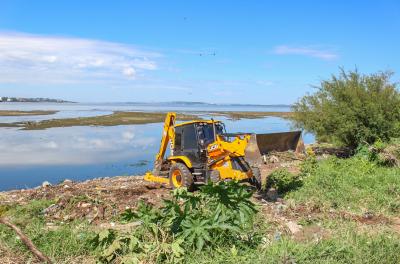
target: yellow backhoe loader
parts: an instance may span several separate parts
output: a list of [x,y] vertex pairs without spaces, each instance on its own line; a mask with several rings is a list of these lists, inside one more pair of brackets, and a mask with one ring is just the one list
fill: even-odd
[[[191,190],[196,183],[217,182],[223,180],[247,180],[260,188],[261,181],[260,165],[262,161],[262,156],[272,151],[284,151],[291,150],[299,152],[304,150],[300,131],[281,133],[264,134],[242,133],[226,133],[224,124],[220,121],[210,120],[197,120],[176,124],[176,113],[171,112],[166,115],[159,152],[157,153],[153,171],[146,173],[144,180],[167,184],[173,188],[186,187]],[[164,157],[170,143],[170,153],[169,157]]]

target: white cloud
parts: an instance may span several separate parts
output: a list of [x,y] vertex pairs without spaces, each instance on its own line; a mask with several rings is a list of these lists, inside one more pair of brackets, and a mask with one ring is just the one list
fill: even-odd
[[135,69],[131,67],[129,67],[124,69],[123,70],[123,74],[126,76],[130,77],[134,77],[136,73]]
[[79,82],[110,81],[128,81],[133,79],[144,72],[157,69],[157,58],[161,57],[160,54],[139,49],[129,45],[119,43],[68,37],[58,37],[0,32],[0,82],[53,83]]
[[301,55],[313,57],[325,60],[333,60],[338,58],[338,55],[332,51],[320,49],[315,47],[309,46],[292,46],[282,45],[274,48],[274,52],[275,54],[284,55]]
[[43,60],[50,63],[56,62],[57,58],[56,56],[45,56],[44,55]]

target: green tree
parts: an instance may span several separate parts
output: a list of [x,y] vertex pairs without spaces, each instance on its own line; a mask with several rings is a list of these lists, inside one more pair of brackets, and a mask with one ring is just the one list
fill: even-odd
[[293,106],[295,126],[309,131],[315,133],[317,140],[337,143],[354,149],[360,145],[365,143],[372,144],[377,140],[388,141],[392,137],[400,137],[400,95],[395,83],[390,81],[392,74],[391,72],[383,72],[367,75],[360,74],[357,70],[347,72],[342,69],[338,76],[333,75],[331,79],[322,81],[314,94],[304,96]]

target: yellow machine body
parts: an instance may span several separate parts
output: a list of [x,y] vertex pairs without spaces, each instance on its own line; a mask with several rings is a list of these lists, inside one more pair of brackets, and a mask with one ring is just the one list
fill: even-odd
[[[201,182],[227,180],[261,180],[256,178],[260,178],[258,166],[258,161],[262,154],[259,149],[267,149],[266,145],[260,148],[256,145],[261,142],[270,142],[268,134],[261,135],[257,139],[255,134],[247,133],[233,134],[223,133],[224,127],[223,122],[212,120],[195,120],[178,124],[175,124],[176,117],[176,113],[168,113],[165,119],[159,151],[156,156],[154,167],[153,171],[146,173],[144,179],[148,181],[168,184],[173,188],[184,186],[189,187],[197,182]],[[286,136],[278,138],[285,138],[282,143],[278,144],[280,148],[293,148],[297,150],[299,142],[301,142],[301,134],[286,135],[288,133],[282,133]],[[164,158],[169,142],[171,155]],[[272,141],[276,143],[278,137],[275,135]],[[300,135],[300,137],[292,139],[293,137]]]

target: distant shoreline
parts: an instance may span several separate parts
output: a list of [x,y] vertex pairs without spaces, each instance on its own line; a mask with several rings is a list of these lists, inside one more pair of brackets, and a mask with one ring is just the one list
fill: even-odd
[[[287,104],[256,104],[224,103],[218,103],[196,102],[175,101],[165,102],[123,102],[119,101],[113,102],[114,101],[106,102],[86,102],[68,101],[59,99],[41,98],[25,98],[5,97],[0,97],[0,104],[3,103],[65,103],[88,104],[122,104],[127,105],[162,106],[201,106],[218,107],[222,106],[223,107],[265,107],[278,108],[280,107],[289,108],[293,105]],[[11,101],[7,101],[7,98],[11,98]]]
[[41,103],[45,102],[50,103],[75,103],[75,102],[58,99],[44,98],[30,98],[12,97],[0,97],[0,103]]

